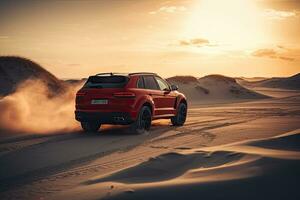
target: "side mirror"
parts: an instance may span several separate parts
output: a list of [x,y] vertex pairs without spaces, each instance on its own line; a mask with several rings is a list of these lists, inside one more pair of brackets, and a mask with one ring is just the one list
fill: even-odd
[[171,89],[167,88],[169,89],[164,89],[164,94],[169,94],[171,91]]
[[178,86],[176,85],[171,85],[171,89],[172,91],[177,90],[178,90]]

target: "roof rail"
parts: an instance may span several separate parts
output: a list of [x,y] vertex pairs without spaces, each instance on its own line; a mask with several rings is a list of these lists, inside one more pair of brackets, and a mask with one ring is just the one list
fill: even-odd
[[150,75],[158,75],[156,73],[148,72],[136,72],[134,73],[130,73],[127,75],[137,75],[141,74]]

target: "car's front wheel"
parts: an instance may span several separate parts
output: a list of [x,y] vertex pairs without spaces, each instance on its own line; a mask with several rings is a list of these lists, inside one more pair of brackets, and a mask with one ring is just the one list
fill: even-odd
[[172,117],[171,120],[172,124],[175,126],[181,126],[185,123],[187,114],[187,105],[184,103],[180,103],[178,107],[178,108],[176,116]]
[[88,122],[81,122],[81,126],[84,131],[87,132],[97,132],[99,129],[101,125],[99,122],[90,121]]
[[134,123],[133,122],[131,129],[132,127],[133,132],[140,134],[142,134],[149,130],[151,126],[152,117],[151,115],[151,111],[149,107],[147,106],[143,106],[139,112],[137,119]]

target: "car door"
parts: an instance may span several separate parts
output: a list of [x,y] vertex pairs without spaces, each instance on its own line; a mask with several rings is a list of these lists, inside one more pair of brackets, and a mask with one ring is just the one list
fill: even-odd
[[147,94],[151,96],[154,102],[154,116],[163,115],[165,114],[164,109],[164,104],[163,100],[164,96],[164,91],[161,91],[158,84],[153,75],[143,75],[145,87]]
[[164,111],[162,111],[165,115],[170,114],[174,114],[175,108],[176,96],[173,91],[171,91],[170,85],[165,80],[158,76],[155,76],[155,80],[156,80],[158,84],[160,89],[163,93],[163,98],[161,98],[161,109]]

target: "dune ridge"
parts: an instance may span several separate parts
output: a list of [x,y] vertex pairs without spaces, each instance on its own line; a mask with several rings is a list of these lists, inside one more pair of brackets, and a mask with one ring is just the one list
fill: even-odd
[[250,87],[256,87],[275,88],[286,89],[299,90],[300,88],[300,73],[287,77],[275,77],[261,80],[255,81],[251,81],[244,79],[239,79],[239,82],[244,85]]
[[64,82],[60,80],[40,65],[32,60],[26,58],[15,56],[0,56],[0,95],[5,96],[14,92],[15,92],[19,85],[23,82],[27,80],[38,80],[44,83],[49,90],[49,92],[57,93],[64,92],[65,88]]
[[228,77],[221,75],[209,75],[198,79],[194,77],[190,76],[179,76],[171,77],[167,79],[170,83],[175,84],[179,86],[179,91],[183,92],[188,98],[191,102],[204,103],[211,103],[236,101],[255,100],[269,98],[268,96],[258,93],[252,90],[246,88],[239,84],[234,78]]

